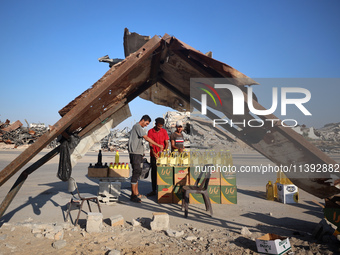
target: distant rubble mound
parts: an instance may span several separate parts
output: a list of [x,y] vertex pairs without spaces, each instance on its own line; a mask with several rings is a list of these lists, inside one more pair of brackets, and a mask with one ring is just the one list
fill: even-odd
[[[0,122],[0,144],[14,145],[14,148],[17,148],[18,146],[27,145],[33,144],[37,139],[50,129],[43,123],[31,123],[25,128],[22,123],[18,120],[12,123],[8,119],[4,122]],[[55,140],[51,142],[48,146],[48,148],[55,148],[58,144],[55,138]]]
[[316,129],[312,127],[308,128],[304,125],[298,126],[292,129],[294,130],[298,133],[302,135],[308,140],[322,151],[328,153],[340,153],[340,122],[338,123],[330,123],[319,129]]
[[319,131],[322,138],[322,140],[327,141],[335,141],[339,142],[340,140],[340,122],[336,123],[331,123],[327,124],[322,128],[317,131]]

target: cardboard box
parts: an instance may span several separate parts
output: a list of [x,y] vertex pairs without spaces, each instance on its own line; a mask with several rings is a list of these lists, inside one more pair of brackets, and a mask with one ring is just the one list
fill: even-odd
[[120,178],[118,177],[128,178],[130,175],[130,170],[128,169],[109,169],[109,173],[108,176],[111,177]]
[[290,250],[291,246],[288,238],[285,238],[275,234],[267,234],[263,236],[260,236],[262,237],[256,239],[256,244],[258,252],[264,254],[283,254]]
[[108,168],[106,167],[98,168],[92,167],[88,167],[88,177],[108,177]]
[[[194,185],[201,172],[200,171],[204,169],[202,168],[190,167],[190,182],[189,180],[190,185]],[[211,174],[209,182],[209,185],[220,185],[220,183],[221,173],[218,171],[212,171]],[[206,175],[204,174],[201,176],[203,177]]]
[[221,183],[220,181],[221,186],[236,186],[236,173],[230,172],[223,172],[222,170],[221,175]]
[[221,190],[220,185],[209,185],[208,187],[208,191],[210,199],[212,204],[220,204],[221,202]]
[[189,185],[189,167],[174,167],[174,179],[173,181],[174,185],[185,186],[185,185]]
[[294,185],[290,184],[289,185],[285,185],[278,183],[277,185],[277,189],[278,199],[279,201],[285,204],[296,203],[298,203],[298,187]]
[[172,203],[177,204],[182,203],[183,194],[182,189],[183,191],[182,187],[184,186],[177,185],[175,186],[174,187],[173,192],[173,196]]
[[[208,188],[208,192],[210,200],[212,204],[220,204],[221,202],[221,190],[219,185],[209,185]],[[190,193],[189,196],[189,203],[192,204],[204,204],[203,194],[196,194]]]
[[235,186],[231,186],[227,185],[229,186],[221,186],[221,204],[237,204],[237,187]]
[[158,165],[157,170],[157,184],[160,185],[173,185],[173,167],[159,167]]
[[172,203],[173,189],[173,185],[158,185],[158,203]]

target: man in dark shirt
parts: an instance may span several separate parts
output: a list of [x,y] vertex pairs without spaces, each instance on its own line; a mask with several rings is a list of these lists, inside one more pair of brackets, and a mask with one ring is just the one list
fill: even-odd
[[140,203],[142,196],[138,190],[138,180],[142,172],[141,164],[144,154],[143,138],[151,144],[157,146],[163,151],[163,146],[155,142],[145,134],[147,133],[142,129],[145,127],[151,122],[151,118],[147,115],[144,115],[139,122],[134,125],[130,133],[130,137],[128,143],[128,148],[130,160],[130,163],[132,167],[131,188],[132,193],[130,199],[131,201]]
[[171,144],[171,149],[172,151],[176,149],[178,149],[179,152],[182,152],[184,149],[184,138],[182,133],[183,129],[183,125],[182,121],[177,121],[176,124],[176,130],[175,132],[171,134],[170,138]]
[[[155,125],[153,128],[148,131],[148,135],[152,140],[161,145],[163,145],[165,151],[168,147],[168,142],[169,138],[167,132],[163,127],[164,123],[164,119],[162,118],[157,118],[155,121]],[[159,152],[163,151],[158,147],[150,144],[150,153],[151,167],[151,171],[152,191],[146,195],[149,196],[153,196],[157,194],[157,160],[159,156]]]

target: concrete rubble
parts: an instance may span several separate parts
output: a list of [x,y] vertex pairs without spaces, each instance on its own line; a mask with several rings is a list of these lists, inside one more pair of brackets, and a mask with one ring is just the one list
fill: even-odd
[[169,219],[169,215],[166,213],[156,212],[152,214],[154,215],[153,216],[152,221],[150,224],[151,230],[159,231],[164,230],[168,230],[169,228],[169,223],[170,225]]
[[[0,122],[0,144],[3,143],[8,144],[12,144],[16,147],[24,145],[29,145],[35,142],[42,135],[50,129],[44,125],[46,124],[40,123],[32,123],[27,127],[23,127],[23,124],[18,120],[12,124],[8,119],[4,122]],[[55,148],[58,144],[56,139],[50,143],[47,147],[50,148]]]
[[102,220],[103,222],[103,215],[102,213],[92,212],[88,212],[87,216],[86,227],[86,231],[89,233],[97,232],[101,232],[103,227]]
[[[75,252],[81,254],[99,253],[102,254],[138,254],[142,253],[159,254],[241,254],[257,254],[255,239],[263,235],[268,230],[268,226],[262,224],[255,228],[244,227],[239,230],[226,227],[197,228],[190,224],[186,224],[175,225],[171,222],[172,228],[164,231],[152,230],[146,225],[142,225],[137,227],[127,224],[118,228],[105,224],[105,219],[100,232],[95,232],[84,235],[85,231],[81,228],[72,226],[68,223],[58,225],[54,224],[27,222],[13,224],[5,223],[0,229],[0,251],[6,254],[14,251],[18,253],[23,252],[29,253],[30,251],[36,254],[51,253],[56,249],[60,250],[66,254]],[[288,235],[292,248],[292,252],[297,255],[312,254],[339,254],[339,243],[334,236],[328,235],[317,241],[309,233],[291,233]],[[40,229],[42,234],[45,231],[60,230],[60,227],[64,232],[64,237],[60,240],[36,237],[33,230]],[[26,245],[16,246],[14,240],[16,238]],[[169,215],[161,213],[154,213],[153,215],[161,215],[160,219]],[[118,218],[122,217],[120,214],[115,217]],[[286,235],[290,232],[287,229]],[[74,231],[75,227],[78,231]]]

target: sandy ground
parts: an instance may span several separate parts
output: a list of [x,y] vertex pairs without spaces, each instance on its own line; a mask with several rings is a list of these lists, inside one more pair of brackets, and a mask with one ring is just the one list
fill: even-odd
[[[71,197],[67,190],[67,184],[59,180],[56,176],[58,165],[59,155],[30,175],[0,221],[0,254],[20,254],[24,253],[45,254],[107,254],[114,249],[121,251],[121,254],[243,254],[256,254],[255,238],[267,233],[273,233],[289,237],[296,254],[340,254],[339,243],[329,240],[314,240],[310,235],[323,217],[322,209],[312,201],[324,202],[320,199],[300,190],[300,201],[296,204],[285,204],[265,200],[265,186],[268,180],[275,181],[276,174],[237,174],[238,200],[237,205],[213,205],[214,217],[210,218],[204,209],[204,205],[189,205],[189,218],[185,219],[179,205],[173,204],[158,204],[155,197],[143,200],[141,204],[129,202],[130,186],[128,182],[122,183],[122,192],[119,203],[112,205],[101,205],[105,227],[102,233],[90,234],[85,232],[86,214],[82,213],[80,217],[79,226],[75,228],[68,226],[64,228],[65,232],[63,239],[68,243],[65,247],[59,250],[52,247],[54,240],[34,235],[32,231],[32,224],[38,223],[55,224],[63,224],[67,205]],[[170,225],[171,229],[184,231],[184,237],[178,238],[170,238],[163,232],[150,231],[147,226],[137,227],[130,226],[132,219],[142,218],[150,221],[152,217],[152,212],[167,212],[170,216]],[[96,194],[98,190],[98,180],[87,178],[87,168],[89,164],[97,162],[97,153],[89,152],[78,163],[74,168],[72,175],[77,181],[81,191]],[[270,162],[256,152],[245,154],[233,154],[234,165],[252,165]],[[0,169],[2,169],[21,153],[23,149],[2,149],[0,153]],[[125,227],[116,229],[108,226],[110,216],[123,215],[125,222]],[[20,173],[17,173],[0,188],[0,200],[2,201]],[[140,181],[140,193],[147,194],[151,188],[150,180]],[[103,162],[114,162],[114,154],[109,152],[103,152]],[[242,235],[240,230],[246,226],[252,234],[248,236]],[[44,149],[31,162],[35,161],[49,151]],[[189,234],[198,237],[194,241],[185,239]],[[128,162],[128,154],[123,154],[120,161]],[[336,161],[340,163],[340,156],[331,155]],[[71,211],[72,218],[76,218],[76,211]]]

